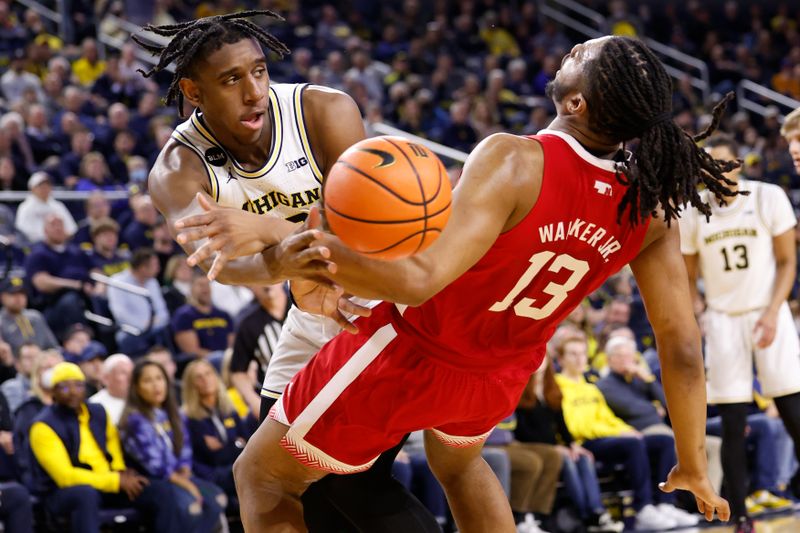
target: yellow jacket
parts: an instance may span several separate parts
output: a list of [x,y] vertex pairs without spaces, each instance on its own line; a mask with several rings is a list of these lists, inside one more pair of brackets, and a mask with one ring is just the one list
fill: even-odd
[[106,428],[107,450],[112,459],[110,463],[94,438],[89,427],[89,411],[84,403],[78,418],[80,437],[78,456],[80,462],[91,467],[90,469],[73,466],[67,448],[53,429],[45,423],[40,421],[33,423],[30,432],[30,445],[36,459],[60,489],[80,485],[89,485],[100,491],[111,493],[119,492],[120,471],[126,470],[118,433],[110,417],[107,417]]
[[614,437],[634,429],[616,416],[608,406],[600,390],[596,385],[588,383],[583,377],[577,382],[561,374],[556,374],[555,379],[563,394],[562,408],[566,425],[572,436],[577,442],[606,437]]

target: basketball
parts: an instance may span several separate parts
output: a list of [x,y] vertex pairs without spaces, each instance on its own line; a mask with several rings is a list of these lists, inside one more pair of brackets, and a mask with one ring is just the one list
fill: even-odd
[[391,260],[413,255],[427,248],[437,239],[449,219],[451,202],[451,187],[445,167],[439,158],[427,148],[401,137],[391,136],[380,136],[359,141],[344,152],[330,170],[323,187],[323,195],[326,219],[331,230],[349,247],[359,252],[378,259]]

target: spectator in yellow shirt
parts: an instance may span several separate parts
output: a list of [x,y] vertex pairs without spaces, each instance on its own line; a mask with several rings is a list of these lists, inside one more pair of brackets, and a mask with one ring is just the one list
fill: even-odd
[[99,59],[98,51],[96,41],[91,38],[86,38],[82,43],[82,53],[79,59],[75,60],[72,64],[73,75],[80,84],[87,88],[91,87],[98,78],[105,72],[106,66],[106,62]]
[[[637,512],[635,524],[637,529],[652,530],[670,529],[688,522],[688,517],[673,506],[665,503],[654,505],[654,491],[649,454],[653,455],[660,472],[662,463],[668,470],[676,463],[674,447],[666,446],[658,434],[647,438],[620,419],[611,411],[598,387],[586,381],[583,374],[588,368],[587,344],[584,336],[563,338],[557,350],[561,372],[555,376],[562,393],[562,409],[567,428],[574,438],[593,454],[597,460],[607,466],[623,464],[633,490],[633,507]],[[652,444],[652,448],[648,450],[648,444]]]
[[30,431],[30,447],[33,454],[33,481],[35,493],[41,497],[48,512],[55,516],[69,516],[73,531],[84,533],[100,533],[99,510],[101,506],[123,507],[134,506],[142,510],[142,516],[152,518],[151,526],[153,531],[178,532],[180,528],[168,484],[151,481],[132,470],[126,469],[117,431],[102,405],[85,403],[85,376],[78,366],[72,363],[62,362],[53,367],[51,381],[54,403],[43,410],[35,420]]

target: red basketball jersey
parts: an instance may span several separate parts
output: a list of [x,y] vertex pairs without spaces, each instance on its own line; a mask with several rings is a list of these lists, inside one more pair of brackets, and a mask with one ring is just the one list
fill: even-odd
[[618,206],[626,189],[615,177],[613,161],[598,158],[589,153],[571,136],[557,131],[545,130],[530,139],[541,144],[544,154],[544,176],[539,197],[534,207],[520,223],[500,236],[484,256],[469,270],[428,301],[416,308],[399,308],[393,319],[398,329],[413,336],[431,357],[443,363],[464,369],[495,370],[511,366],[532,371],[540,365],[547,342],[560,322],[589,294],[636,256],[642,244],[649,222],[632,226],[626,213],[618,222]]

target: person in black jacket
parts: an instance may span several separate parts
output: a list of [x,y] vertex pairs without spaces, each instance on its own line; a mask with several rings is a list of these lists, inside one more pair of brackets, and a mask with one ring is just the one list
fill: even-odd
[[[231,382],[247,404],[254,416],[258,417],[261,401],[258,391],[264,381],[264,377],[279,336],[290,305],[285,283],[268,286],[249,286],[254,296],[254,301],[244,308],[235,319],[235,332],[232,358],[230,364],[230,376]],[[253,383],[247,371],[254,360],[258,366],[256,383]]]
[[12,416],[5,398],[0,394],[0,520],[6,533],[27,533],[33,530],[32,505],[29,492],[18,480],[18,473],[14,459],[15,452],[12,432],[13,426]]

